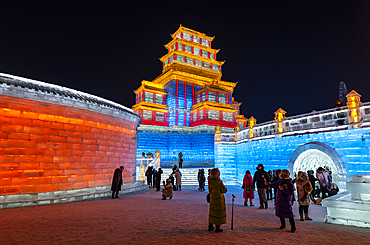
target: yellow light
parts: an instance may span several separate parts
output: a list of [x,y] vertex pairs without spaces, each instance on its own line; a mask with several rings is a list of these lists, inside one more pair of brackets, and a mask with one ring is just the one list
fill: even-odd
[[361,122],[361,117],[360,110],[359,108],[362,104],[360,100],[361,95],[356,92],[353,90],[345,97],[347,97],[348,115],[348,123],[350,124],[357,123]]
[[275,115],[274,119],[276,123],[275,128],[275,132],[278,133],[282,133],[283,131],[283,124],[282,122],[285,117],[286,111],[282,110],[284,109],[279,108],[275,113]]
[[249,134],[249,138],[253,138],[254,134],[253,136],[253,128],[256,124],[256,120],[257,121],[252,115],[248,121]]

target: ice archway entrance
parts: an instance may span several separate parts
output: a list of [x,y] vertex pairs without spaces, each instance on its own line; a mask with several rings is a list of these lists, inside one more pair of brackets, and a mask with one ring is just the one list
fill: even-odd
[[289,161],[288,168],[292,175],[296,172],[301,171],[307,172],[307,170],[314,170],[316,173],[316,169],[321,166],[321,167],[328,166],[332,172],[333,182],[337,184],[341,191],[346,189],[346,178],[347,176],[345,167],[343,162],[340,157],[333,148],[319,142],[312,142],[301,146],[295,150],[291,157]]

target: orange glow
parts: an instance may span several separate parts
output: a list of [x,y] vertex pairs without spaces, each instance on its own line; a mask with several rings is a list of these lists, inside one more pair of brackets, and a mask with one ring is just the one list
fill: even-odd
[[360,98],[362,96],[353,90],[345,97],[347,97],[348,115],[348,123],[350,124],[357,123],[361,122],[360,107],[362,103],[361,104]]
[[253,138],[254,134],[253,133],[253,128],[256,124],[256,122],[257,120],[252,116],[248,121],[249,134],[249,138]]
[[275,128],[275,132],[278,133],[282,133],[283,131],[283,124],[282,122],[285,117],[286,111],[282,110],[284,109],[279,108],[275,113],[275,115],[274,119],[276,123]]
[[[136,155],[129,146],[136,144],[132,136],[136,134],[136,124],[120,118],[85,110],[58,105],[0,95],[0,101],[13,101],[1,103],[0,114],[0,194],[18,194],[64,190],[109,185],[115,168],[123,164],[128,171],[134,171],[135,163],[127,164],[127,159]],[[124,183],[135,181],[131,175],[124,177]]]

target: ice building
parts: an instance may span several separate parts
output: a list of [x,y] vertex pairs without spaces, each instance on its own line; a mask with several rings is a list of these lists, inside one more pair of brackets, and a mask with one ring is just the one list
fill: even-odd
[[218,49],[212,48],[211,44],[214,38],[180,25],[179,29],[171,35],[172,39],[166,46],[167,52],[160,60],[163,64],[162,74],[151,81],[142,81],[141,86],[135,91],[136,97],[136,103],[132,108],[143,120],[138,130],[138,146],[137,157],[141,156],[142,152],[154,152],[158,149],[161,153],[161,166],[170,166],[177,162],[179,152],[183,152],[184,166],[214,166],[214,136],[215,128],[218,124],[222,132],[232,132],[240,121],[240,127],[246,127],[246,119],[239,112],[240,103],[234,101],[232,94],[237,83],[221,80],[223,61],[217,61]]

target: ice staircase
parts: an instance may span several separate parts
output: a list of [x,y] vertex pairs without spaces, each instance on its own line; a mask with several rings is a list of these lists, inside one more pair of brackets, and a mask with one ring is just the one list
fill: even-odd
[[[204,169],[205,171],[205,176],[207,179],[208,173],[208,169],[212,169],[211,168],[203,167],[199,167],[197,168],[181,168],[179,169],[182,175],[181,181],[182,183],[182,185],[194,185],[198,186],[198,181],[197,176],[198,178],[198,173],[199,169]],[[161,179],[163,180],[167,179],[172,172],[173,172],[172,168],[162,168],[163,172]],[[206,180],[206,184],[207,186],[207,182]]]

